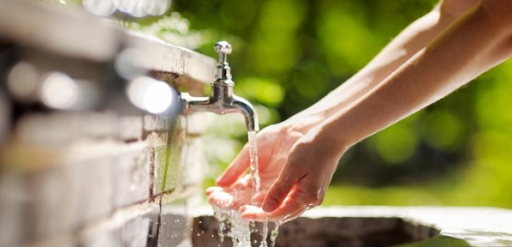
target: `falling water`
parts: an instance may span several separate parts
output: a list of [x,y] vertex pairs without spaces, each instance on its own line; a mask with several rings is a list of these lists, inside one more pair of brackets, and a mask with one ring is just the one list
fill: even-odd
[[223,242],[226,237],[230,237],[233,243],[233,247],[247,247],[251,246],[250,239],[251,231],[250,226],[250,222],[243,219],[241,215],[237,210],[233,210],[221,209],[214,206],[215,216],[218,220],[220,224],[218,233],[221,241]]
[[[255,226],[254,222],[252,222],[242,219],[241,213],[237,210],[229,209],[222,209],[214,206],[215,217],[219,220],[219,237],[222,243],[226,237],[230,237],[233,243],[233,247],[247,247],[251,246],[251,232],[258,232]],[[256,131],[249,131],[248,136],[251,178],[253,183],[253,196],[260,192],[261,182],[259,175],[259,170],[258,155],[256,135]],[[268,218],[262,222],[261,241],[259,247],[273,247],[278,234],[279,223],[275,223],[275,228],[271,231],[270,238],[270,245],[267,241],[267,239],[269,228]],[[257,207],[261,205],[253,205]]]
[[271,231],[270,238],[270,247],[274,247],[275,245],[276,240],[279,232],[279,228],[280,224],[279,222],[275,222],[275,228]]
[[268,219],[267,217],[263,223],[263,227],[262,232],[261,234],[262,238],[260,245],[260,247],[268,247],[267,239],[268,231]]
[[259,175],[258,151],[257,148],[256,131],[249,131],[248,134],[249,151],[250,163],[251,176],[254,187],[253,195],[254,195],[260,192],[261,183]]

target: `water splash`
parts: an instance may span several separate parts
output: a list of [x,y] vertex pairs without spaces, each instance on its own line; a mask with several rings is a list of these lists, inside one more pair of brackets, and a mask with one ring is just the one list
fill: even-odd
[[[231,238],[234,247],[243,247],[256,246],[251,243],[251,233],[258,233],[258,228],[254,221],[248,221],[243,219],[239,211],[231,209],[225,209],[213,206],[215,216],[219,222],[219,229],[218,233],[220,241],[223,243],[226,237]],[[253,195],[259,194],[261,187],[261,181],[259,175],[259,169],[257,143],[256,136],[256,132],[250,131],[248,134],[248,138],[250,162],[251,179],[253,183]],[[275,223],[275,227],[270,234],[270,241],[268,241],[269,229],[269,221],[267,217],[262,223],[261,238],[259,247],[273,247],[278,234],[279,224],[278,222]],[[253,206],[261,206],[259,205],[253,204]],[[257,241],[254,242],[256,245]]]
[[226,237],[230,237],[233,243],[233,247],[246,247],[251,246],[250,238],[251,234],[250,222],[243,219],[241,215],[238,211],[234,210],[230,210],[214,207],[215,216],[218,220],[220,224],[219,226],[219,230],[218,234],[222,243]]
[[276,242],[277,236],[278,238],[279,228],[280,224],[277,222],[275,222],[275,228],[271,231],[270,238],[270,247],[274,247]]
[[263,226],[262,233],[261,232],[262,239],[260,245],[260,247],[268,247],[267,239],[268,233],[268,218],[266,218],[264,222],[262,228]]

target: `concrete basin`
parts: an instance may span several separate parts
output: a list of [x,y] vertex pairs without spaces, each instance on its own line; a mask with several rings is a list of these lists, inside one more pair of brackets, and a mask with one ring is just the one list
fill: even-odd
[[[282,225],[279,230],[279,235],[276,241],[276,247],[329,247],[333,246],[354,247],[381,247],[390,246],[413,247],[441,247],[445,246],[456,247],[485,247],[512,246],[512,210],[492,208],[468,207],[320,207],[314,209],[297,219]],[[217,220],[207,213],[194,218],[193,246],[232,246],[228,238],[222,245],[217,234],[219,228]]]

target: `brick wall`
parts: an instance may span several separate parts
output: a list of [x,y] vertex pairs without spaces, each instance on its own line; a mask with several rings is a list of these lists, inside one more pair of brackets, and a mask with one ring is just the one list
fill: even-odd
[[113,113],[81,112],[27,113],[17,122],[10,140],[0,152],[0,247],[23,246],[82,246],[86,247],[99,246],[185,246],[189,244],[192,221],[186,214],[200,204],[202,175],[205,163],[200,136],[204,122],[201,114],[180,116],[176,119],[152,115],[124,116]]

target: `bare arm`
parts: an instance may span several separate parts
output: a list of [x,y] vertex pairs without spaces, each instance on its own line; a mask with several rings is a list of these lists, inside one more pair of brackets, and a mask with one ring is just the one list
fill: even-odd
[[[416,55],[380,84],[350,107],[327,120],[322,128],[342,136],[343,143],[351,145],[442,98],[489,69],[509,58],[512,54],[512,12],[501,14],[498,5],[502,8],[512,7],[512,0],[488,0],[477,6],[447,29],[444,33]],[[496,4],[497,1],[503,2]]]
[[328,95],[311,107],[298,114],[286,121],[294,126],[294,128],[304,133],[314,126],[320,123],[328,117],[354,102],[383,81],[387,77],[415,54],[422,49],[456,19],[471,7],[476,4],[477,0],[443,0],[434,9],[414,22],[405,29],[391,42],[367,65],[347,81]]
[[[423,50],[419,52],[372,90],[310,131],[295,144],[291,151],[286,164],[279,177],[270,189],[264,201],[263,208],[270,218],[278,219],[299,214],[308,208],[319,204],[336,168],[338,159],[349,147],[380,130],[442,98],[481,74],[512,56],[512,0],[484,0],[455,22]],[[262,215],[246,213],[245,217],[258,217]]]

